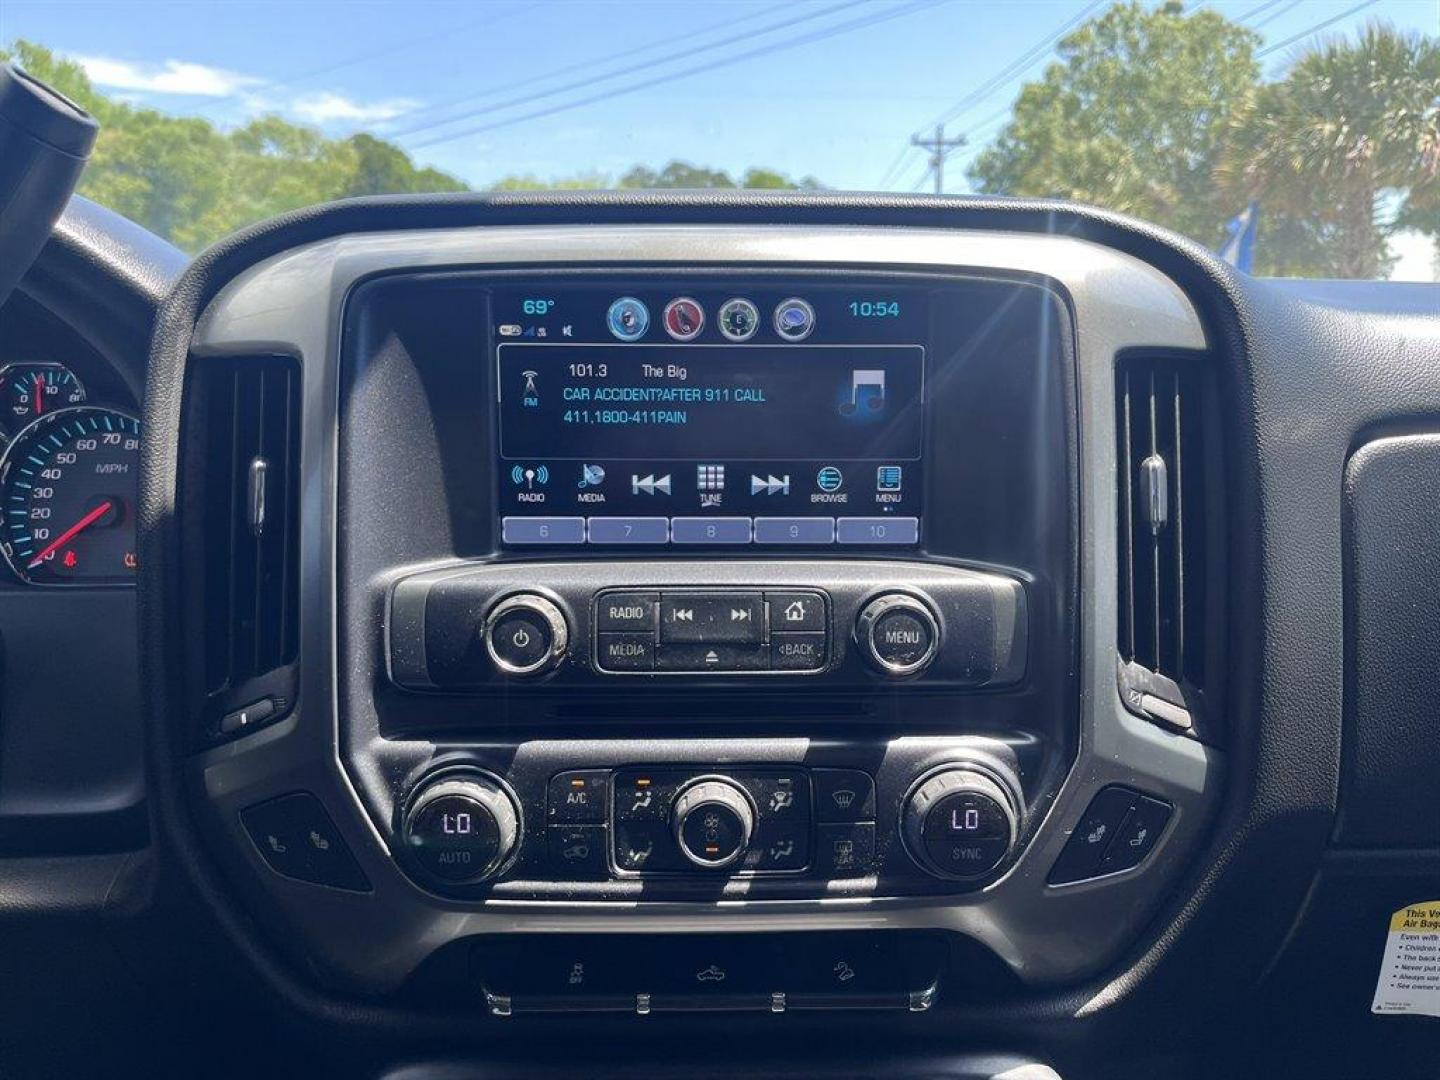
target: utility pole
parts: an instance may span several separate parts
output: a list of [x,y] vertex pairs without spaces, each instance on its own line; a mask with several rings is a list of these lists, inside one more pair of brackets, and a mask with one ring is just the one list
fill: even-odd
[[923,148],[930,151],[929,165],[935,179],[935,195],[944,194],[944,162],[950,153],[966,144],[966,138],[962,135],[947,139],[944,134],[944,123],[936,125],[933,137],[927,139],[913,134],[911,140],[912,145]]

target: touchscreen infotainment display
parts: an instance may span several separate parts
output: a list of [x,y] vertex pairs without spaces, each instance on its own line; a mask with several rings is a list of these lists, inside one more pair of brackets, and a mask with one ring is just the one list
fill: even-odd
[[916,545],[920,539],[929,290],[910,285],[822,280],[602,279],[603,285],[540,279],[534,286],[496,288],[491,294],[502,538],[507,545]]

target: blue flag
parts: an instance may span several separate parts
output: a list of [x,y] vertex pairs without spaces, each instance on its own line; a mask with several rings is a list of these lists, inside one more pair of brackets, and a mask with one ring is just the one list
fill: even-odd
[[1259,208],[1257,202],[1251,201],[1243,212],[1226,223],[1227,238],[1217,250],[1217,256],[1244,272],[1248,273],[1252,270],[1255,243],[1258,227]]

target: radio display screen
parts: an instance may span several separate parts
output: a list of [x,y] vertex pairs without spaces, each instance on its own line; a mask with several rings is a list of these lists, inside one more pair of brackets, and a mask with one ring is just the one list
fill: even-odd
[[916,545],[920,537],[930,288],[893,281],[847,282],[840,279],[655,279],[615,277],[581,285],[554,279],[491,290],[502,542],[508,546],[553,545]]

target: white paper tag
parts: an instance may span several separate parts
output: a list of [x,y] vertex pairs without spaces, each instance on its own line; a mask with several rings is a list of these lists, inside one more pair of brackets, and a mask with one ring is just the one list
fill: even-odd
[[1371,1012],[1378,1014],[1409,1014],[1440,1017],[1440,899],[1408,905],[1392,914]]

